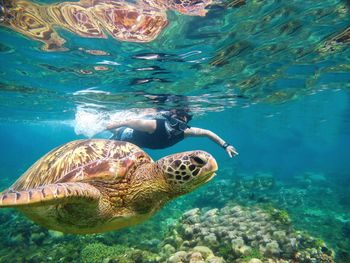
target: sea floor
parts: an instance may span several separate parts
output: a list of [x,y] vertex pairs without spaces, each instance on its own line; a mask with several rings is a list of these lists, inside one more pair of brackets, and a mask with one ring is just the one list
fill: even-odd
[[200,189],[171,203],[150,220],[138,226],[104,234],[86,235],[68,235],[45,229],[33,223],[14,210],[1,210],[0,217],[1,226],[0,233],[0,262],[192,262],[249,262],[253,263],[264,262],[335,262],[350,262],[350,214],[348,193],[345,188],[338,184],[327,175],[319,173],[307,172],[296,176],[288,182],[277,180],[275,175],[265,171],[252,174],[232,175],[230,170],[222,170],[222,175]]

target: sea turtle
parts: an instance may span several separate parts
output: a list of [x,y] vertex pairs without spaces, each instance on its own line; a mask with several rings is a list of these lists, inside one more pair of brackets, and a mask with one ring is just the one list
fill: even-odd
[[142,150],[134,144],[119,141],[99,139],[88,139],[69,142],[53,150],[34,163],[12,186],[0,194],[0,207],[12,207],[18,209],[35,222],[45,227],[67,233],[83,234],[104,232],[121,228],[139,223],[147,219],[155,213],[167,202],[181,195],[188,193],[212,179],[218,167],[214,158],[209,154],[203,151],[191,151],[169,155],[155,162]]
[[138,0],[132,3],[127,1],[119,0],[81,0],[77,2],[65,2],[50,4],[37,4],[33,2],[25,0],[4,0],[0,17],[0,23],[32,39],[40,41],[44,43],[43,50],[51,51],[54,50],[68,50],[63,46],[66,41],[58,35],[54,28],[59,26],[79,35],[83,37],[96,38],[107,38],[106,32],[114,38],[122,41],[139,42],[148,42],[154,40],[167,25],[168,21],[166,11],[172,9],[184,14],[191,15],[204,16],[207,12],[206,7],[212,3],[212,0]]

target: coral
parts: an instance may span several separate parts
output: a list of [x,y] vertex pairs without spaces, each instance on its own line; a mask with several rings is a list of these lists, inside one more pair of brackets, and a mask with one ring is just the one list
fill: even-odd
[[273,208],[272,206],[267,206],[266,208],[266,212],[271,216],[273,220],[278,221],[284,224],[288,224],[292,222],[291,221],[289,215],[287,211],[282,209],[281,210]]
[[217,253],[222,256],[225,256],[231,253],[232,251],[232,246],[228,244],[224,243],[225,244],[221,244],[221,245],[218,249]]
[[161,260],[161,262],[165,261],[168,263],[177,263],[181,262],[186,263],[225,263],[224,259],[220,257],[215,256],[212,251],[208,247],[202,246],[197,246],[187,251],[179,251],[175,253],[166,260],[165,259]]
[[[293,261],[302,262],[332,262],[335,253],[324,243],[332,241],[332,248],[336,248],[339,262],[350,262],[348,233],[350,228],[347,213],[332,214],[330,209],[336,208],[336,197],[331,193],[338,193],[327,189],[333,186],[328,182],[327,187],[323,187],[323,181],[315,180],[316,185],[310,185],[306,191],[299,183],[290,186],[273,183],[271,177],[265,180],[259,175],[230,180],[217,180],[209,187],[204,187],[185,198],[181,198],[165,207],[163,211],[141,225],[105,234],[80,236],[63,234],[59,232],[49,231],[33,224],[14,211],[0,211],[0,219],[2,226],[0,230],[0,262],[80,262],[83,255],[91,244],[99,244],[106,255],[101,256],[104,263],[127,262],[168,262],[175,255],[184,255],[183,262],[201,261],[200,257],[194,247],[199,246],[206,247],[212,251],[212,256],[207,258],[202,254],[203,261],[207,263],[237,262],[272,262],[278,258],[282,262]],[[308,229],[310,234],[294,230],[296,222],[298,229]],[[260,205],[262,198],[270,201],[271,205]],[[117,246],[124,252],[114,253],[116,243],[124,246]],[[327,197],[322,204],[318,202],[320,194]],[[277,203],[283,209],[275,209]],[[249,204],[248,206],[237,205],[240,203]],[[260,206],[250,206],[256,203]],[[309,234],[319,237],[314,238]],[[267,247],[269,251],[265,254]]]
[[188,254],[184,251],[179,251],[174,254],[175,255],[170,256],[168,260],[167,259],[167,263],[176,263],[184,261],[187,255]]
[[250,253],[242,257],[242,262],[250,262],[254,259],[261,260],[264,258],[263,256],[258,249],[253,249],[249,252]]
[[193,248],[193,251],[196,252],[200,253],[204,258],[205,259],[209,258],[214,256],[214,255],[211,249],[207,247],[203,246],[197,246]]
[[173,246],[169,244],[165,244],[162,248],[161,253],[165,255],[165,256],[169,256],[174,253],[176,252],[176,250]]
[[93,243],[88,245],[81,251],[81,258],[83,262],[88,263],[109,262],[128,263],[133,262],[138,263],[142,263],[146,262],[150,263],[159,261],[159,257],[155,254],[137,249],[127,248],[123,246],[115,245],[117,246],[108,246],[104,244],[100,243]]
[[[293,230],[288,214],[283,210],[278,210],[272,207],[268,207],[263,210],[257,207],[252,208],[235,205],[231,205],[220,209],[206,211],[203,209],[196,209],[183,214],[181,220],[181,224],[177,224],[169,233],[170,237],[168,237],[164,240],[165,244],[170,241],[180,237],[184,241],[179,245],[173,247],[176,249],[185,248],[185,251],[176,252],[170,259],[185,262],[190,262],[188,254],[192,251],[201,253],[204,260],[208,260],[206,256],[198,247],[211,251],[211,256],[219,255],[229,262],[248,262],[254,259],[258,260],[275,262],[276,260],[291,261],[297,256],[300,262],[308,262],[307,259],[310,258],[317,261],[325,258],[332,259],[332,254],[326,253],[324,244],[304,233]],[[181,253],[182,259],[178,258],[178,253]],[[192,218],[198,218],[193,222]],[[186,246],[182,245],[186,242]],[[189,229],[191,233],[189,236]]]
[[126,249],[124,247],[118,246],[113,246],[113,247],[105,245],[101,243],[91,243],[93,244],[88,244],[81,252],[81,256],[82,260],[86,263],[102,262],[105,259],[113,256],[117,256],[122,253],[125,253]]

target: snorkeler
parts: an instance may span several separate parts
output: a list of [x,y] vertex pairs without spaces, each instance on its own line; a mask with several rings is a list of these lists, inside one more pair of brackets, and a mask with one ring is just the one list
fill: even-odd
[[188,123],[193,117],[186,110],[180,109],[175,109],[163,114],[159,117],[155,117],[151,119],[135,119],[123,120],[111,123],[106,128],[115,134],[110,138],[112,139],[131,142],[141,147],[153,149],[161,149],[169,147],[179,142],[185,138],[190,136],[197,137],[208,137],[226,150],[226,151],[231,158],[239,153],[236,150],[233,146],[226,142],[213,132],[209,130],[194,127],[190,127]]

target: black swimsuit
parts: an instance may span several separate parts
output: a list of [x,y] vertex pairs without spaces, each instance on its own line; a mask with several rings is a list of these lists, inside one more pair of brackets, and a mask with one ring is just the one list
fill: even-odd
[[[169,147],[184,139],[184,132],[171,129],[167,129],[166,125],[167,119],[156,119],[156,130],[151,134],[133,129],[132,131],[132,135],[122,139],[122,140],[130,142],[135,144],[140,147],[143,147],[153,149],[161,149]],[[112,138],[117,140],[122,138],[121,133],[124,131],[122,130],[115,136]]]

